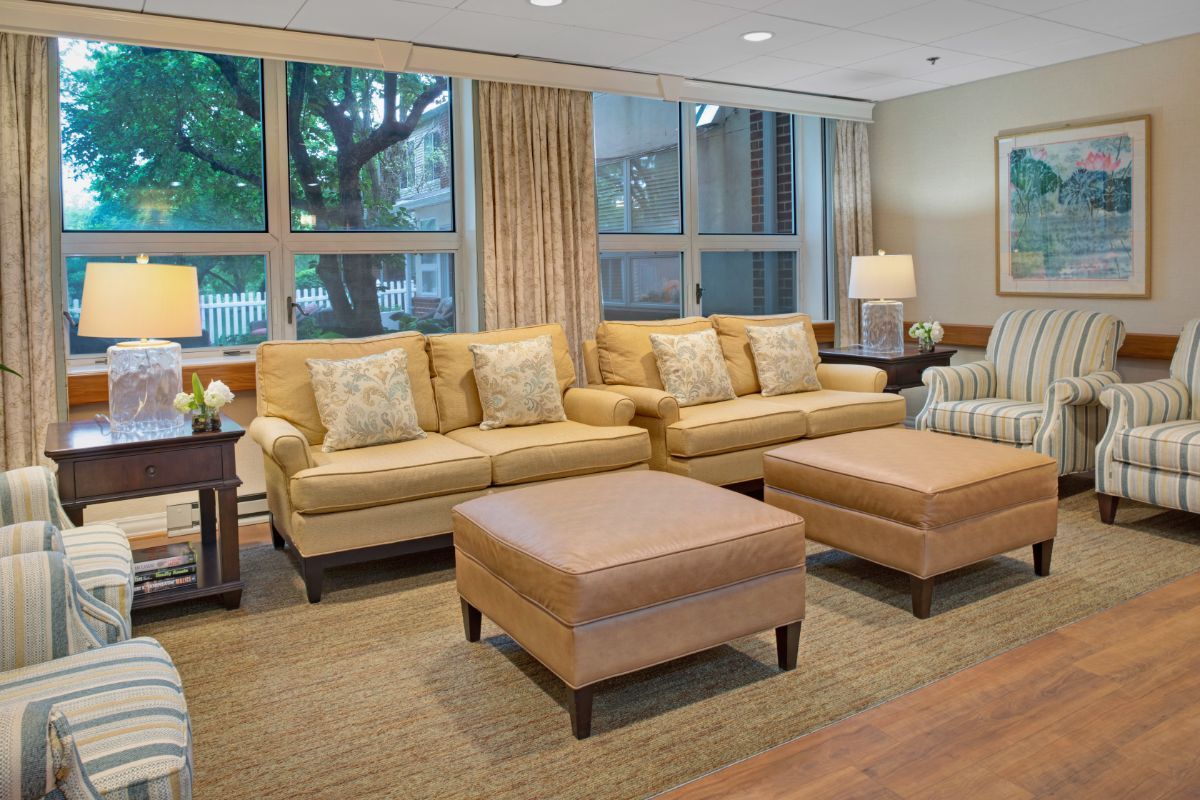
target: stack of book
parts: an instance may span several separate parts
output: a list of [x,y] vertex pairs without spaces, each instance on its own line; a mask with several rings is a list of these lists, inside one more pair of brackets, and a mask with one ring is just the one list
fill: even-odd
[[191,543],[178,543],[143,549],[136,552],[134,583],[134,597],[161,591],[194,585],[197,581],[196,553]]

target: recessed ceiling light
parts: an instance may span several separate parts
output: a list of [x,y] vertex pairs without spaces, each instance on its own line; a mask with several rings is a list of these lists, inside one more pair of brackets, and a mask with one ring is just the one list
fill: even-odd
[[529,0],[530,4],[540,7],[551,7],[561,5],[565,0]]
[[773,33],[768,31],[752,31],[742,35],[743,39],[750,42],[762,42],[768,40],[773,37]]

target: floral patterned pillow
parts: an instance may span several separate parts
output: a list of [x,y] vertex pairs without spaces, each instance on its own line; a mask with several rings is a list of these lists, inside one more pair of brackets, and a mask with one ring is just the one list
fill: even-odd
[[321,422],[327,430],[321,450],[327,452],[422,438],[427,434],[420,428],[407,367],[407,357],[403,349],[398,348],[384,353],[346,360],[306,359]]
[[483,411],[482,431],[509,426],[522,426],[567,420],[555,368],[551,336],[544,335],[532,339],[498,344],[469,344],[474,364],[474,374]]
[[650,339],[656,362],[666,391],[674,396],[681,407],[732,399],[736,397],[715,330],[705,330],[693,333],[676,335],[651,333]]
[[763,397],[820,390],[821,386],[803,322],[777,326],[747,326],[746,330]]

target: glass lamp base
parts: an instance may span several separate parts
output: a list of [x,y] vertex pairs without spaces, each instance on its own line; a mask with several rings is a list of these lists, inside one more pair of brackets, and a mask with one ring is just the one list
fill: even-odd
[[116,433],[153,433],[180,427],[185,421],[173,405],[174,396],[180,391],[182,361],[180,344],[171,342],[150,341],[121,343],[108,348],[109,387],[109,414],[112,430]]
[[903,331],[903,303],[898,301],[877,300],[863,302],[861,308],[861,345],[864,351],[883,353],[902,352],[904,348]]

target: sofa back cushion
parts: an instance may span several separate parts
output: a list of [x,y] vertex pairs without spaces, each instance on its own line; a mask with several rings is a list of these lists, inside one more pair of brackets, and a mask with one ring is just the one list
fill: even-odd
[[533,339],[542,336],[550,336],[559,388],[563,392],[575,383],[576,375],[567,340],[562,326],[556,323],[482,332],[432,335],[427,340],[440,432],[444,433],[470,426],[478,426],[483,420],[483,411],[474,374],[474,359],[469,347],[472,343],[495,344]]
[[1124,339],[1125,325],[1114,316],[1097,312],[1042,309],[1006,311],[994,325],[987,346],[987,357],[996,367],[998,397],[1026,402],[1041,402],[1050,383],[1058,378],[1083,376],[1093,372],[1115,370],[1116,354]]
[[715,314],[709,317],[717,331],[733,386],[738,396],[759,392],[761,388],[758,378],[746,328],[750,326],[767,326],[788,325],[804,322],[814,365],[821,362],[810,316],[806,314],[791,314],[756,316],[725,315]]
[[425,431],[438,432],[438,415],[425,345],[425,338],[420,332],[403,332],[366,338],[321,340],[271,341],[259,344],[256,357],[257,411],[260,416],[274,416],[286,419],[301,431],[311,445],[321,444],[327,432],[321,422],[307,363],[307,359],[344,360],[383,353],[401,347],[405,353],[412,394],[420,426]]
[[1172,377],[1188,386],[1191,396],[1191,418],[1200,420],[1200,319],[1195,319],[1186,323],[1180,335],[1179,341],[1171,363],[1170,373]]
[[607,321],[600,324],[597,329],[596,344],[600,373],[605,385],[630,385],[664,390],[664,385],[658,370],[650,338],[651,334],[679,335],[712,329],[709,319],[701,317],[632,322],[622,321]]

